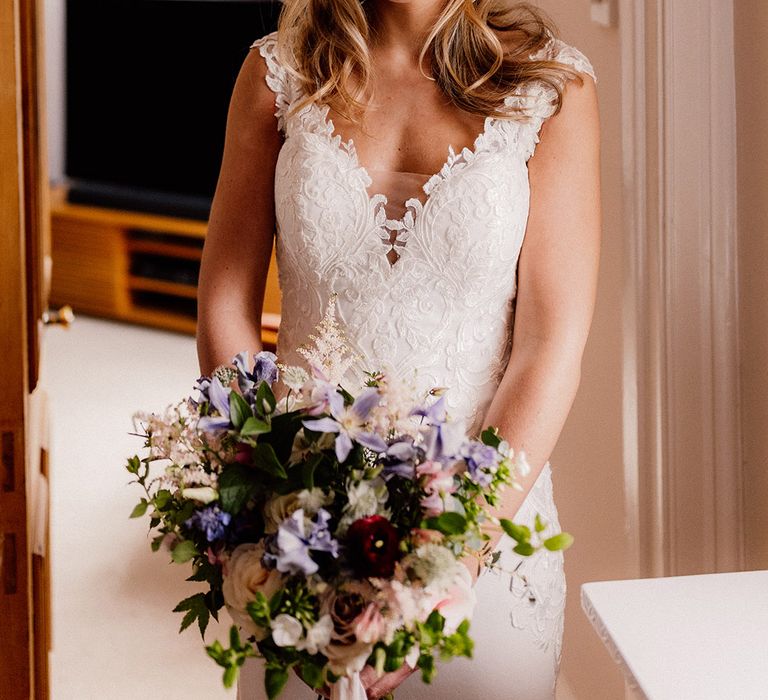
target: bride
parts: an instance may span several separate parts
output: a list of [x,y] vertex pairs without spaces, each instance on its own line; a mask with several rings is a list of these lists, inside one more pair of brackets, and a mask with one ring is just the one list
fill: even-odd
[[[243,349],[258,352],[265,281],[274,241],[282,296],[277,355],[285,364],[303,363],[295,351],[322,318],[328,299],[335,298],[336,315],[360,362],[350,369],[348,389],[363,370],[388,366],[404,376],[414,370],[422,388],[446,387],[449,413],[465,421],[472,435],[493,424],[515,449],[524,450],[532,467],[519,492],[509,489],[496,513],[530,525],[538,511],[554,532],[559,528],[548,461],[574,399],[595,298],[600,238],[599,127],[594,70],[585,54],[558,38],[550,19],[528,4],[504,5],[504,0],[285,0],[277,31],[255,41],[243,63],[230,102],[224,152],[204,248],[199,283],[198,352],[201,372],[208,373]],[[529,558],[518,557],[508,536],[493,532],[492,547],[502,552],[495,567],[481,571],[477,561],[467,561],[478,600],[470,631],[475,640],[474,658],[443,663],[430,686],[408,667],[378,678],[369,666],[361,675],[370,700],[396,691],[397,699],[542,700],[553,697],[562,644],[565,590],[562,552],[540,552]],[[263,699],[263,662],[251,658],[241,671],[239,698]],[[283,690],[287,699],[317,696],[295,675]]]

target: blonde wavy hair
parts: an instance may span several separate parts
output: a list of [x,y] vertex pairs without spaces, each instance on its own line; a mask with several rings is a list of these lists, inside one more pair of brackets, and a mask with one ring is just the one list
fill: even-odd
[[[557,94],[555,114],[560,111],[564,86],[568,77],[582,79],[572,67],[552,60],[530,60],[529,55],[538,51],[559,34],[553,20],[542,11],[526,2],[510,3],[504,0],[446,0],[443,9],[423,42],[418,65],[425,76],[434,80],[455,105],[470,113],[507,119],[525,111],[522,107],[505,108],[503,99],[534,79],[551,86]],[[371,85],[372,66],[369,44],[376,31],[375,4],[368,0],[284,0],[278,21],[277,50],[284,64],[297,79],[305,97],[294,104],[291,114],[312,103],[327,104],[348,119],[358,123],[365,108],[364,97]],[[423,63],[426,56],[430,56],[431,76],[424,72]],[[504,35],[514,36],[514,42],[504,42]]]

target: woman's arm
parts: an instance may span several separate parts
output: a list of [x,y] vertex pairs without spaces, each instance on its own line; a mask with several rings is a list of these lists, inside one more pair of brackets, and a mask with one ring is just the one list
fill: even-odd
[[209,374],[218,364],[228,364],[234,355],[243,350],[254,353],[261,350],[261,317],[266,279],[271,255],[275,228],[274,197],[274,170],[282,139],[275,116],[275,96],[265,82],[266,63],[257,50],[252,49],[244,60],[236,80],[229,105],[222,163],[214,196],[202,256],[198,287],[197,351],[201,374]]
[[[599,117],[595,82],[583,73],[583,86],[572,80],[566,86],[561,112],[544,123],[534,156],[529,160],[530,208],[526,234],[519,262],[519,279],[512,349],[508,365],[483,421],[483,427],[494,424],[515,451],[524,450],[531,466],[531,473],[520,481],[524,492],[508,489],[494,515],[513,519],[551,454],[573,403],[580,380],[582,356],[593,314],[597,282],[601,226]],[[491,544],[495,545],[502,532],[493,532]]]

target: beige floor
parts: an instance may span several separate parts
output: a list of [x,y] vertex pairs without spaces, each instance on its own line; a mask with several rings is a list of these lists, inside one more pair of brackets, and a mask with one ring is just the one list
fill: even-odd
[[[217,666],[207,657],[198,631],[192,628],[178,635],[179,614],[170,612],[178,601],[196,591],[195,584],[184,582],[189,567],[170,564],[167,555],[151,553],[146,535],[147,521],[127,518],[141,491],[137,485],[128,485],[129,476],[123,465],[128,456],[140,451],[142,439],[131,435],[131,414],[135,409],[158,410],[190,393],[198,371],[194,338],[80,316],[70,329],[53,328],[47,335],[43,373],[51,404],[51,518],[53,597],[52,697],[56,700],[115,700],[145,698],[175,700],[211,700],[236,697],[222,688]],[[214,640],[217,630],[211,629],[206,637]],[[218,636],[224,641],[226,629],[221,628]]]
[[[189,568],[170,564],[167,555],[150,552],[145,520],[129,520],[128,515],[141,494],[138,485],[128,485],[129,477],[123,466],[127,457],[140,451],[142,440],[132,435],[131,413],[136,409],[157,410],[191,393],[198,369],[194,338],[79,315],[70,329],[50,328],[43,351],[43,379],[51,405],[51,517],[53,600],[52,700],[201,700],[234,699],[236,693],[222,689],[217,666],[207,657],[198,632],[194,629],[177,634],[181,615],[170,612],[178,601],[198,590],[185,580]],[[228,617],[223,613],[224,626],[211,625],[206,640],[226,639]],[[562,674],[558,686],[558,700],[575,699]]]

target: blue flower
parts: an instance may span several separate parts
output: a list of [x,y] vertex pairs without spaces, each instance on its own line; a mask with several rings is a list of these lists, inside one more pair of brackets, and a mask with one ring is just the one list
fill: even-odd
[[378,453],[385,451],[387,446],[383,439],[378,435],[363,428],[369,413],[378,403],[380,395],[376,387],[364,388],[351,406],[345,406],[343,396],[336,391],[328,397],[329,410],[332,416],[313,420],[302,420],[303,426],[311,430],[327,433],[338,433],[335,442],[335,452],[339,463],[343,462],[348,456],[352,448],[354,441]]
[[314,520],[310,522],[309,532],[306,531],[306,521],[303,509],[299,508],[279,526],[273,545],[277,552],[264,554],[265,562],[275,565],[278,570],[284,573],[309,575],[318,571],[318,565],[310,555],[310,550],[330,553],[334,558],[338,556],[338,542],[332,538],[328,525],[331,516],[329,512],[322,508],[317,513]]
[[224,537],[227,527],[231,520],[231,514],[221,510],[218,505],[213,505],[201,510],[196,511],[190,518],[185,521],[185,525],[190,528],[194,527],[205,533],[206,538],[209,542],[213,542]]

